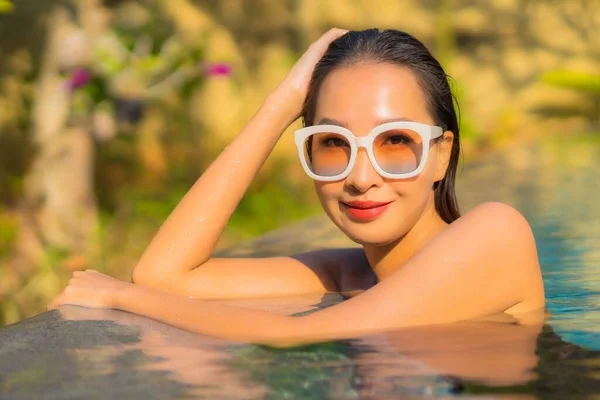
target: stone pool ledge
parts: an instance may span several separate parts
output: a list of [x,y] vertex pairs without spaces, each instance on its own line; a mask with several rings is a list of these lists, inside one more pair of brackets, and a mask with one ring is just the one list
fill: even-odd
[[[207,396],[216,379],[227,379],[223,371],[217,371],[218,360],[238,345],[212,338],[200,336],[145,317],[117,310],[100,310],[68,305],[24,320],[0,329],[0,398],[128,398],[161,399],[184,396],[201,386],[203,396]],[[319,216],[275,231],[238,246],[218,251],[219,256],[241,257],[250,256],[256,257],[289,254],[325,247],[354,246],[325,216]],[[256,300],[244,305],[285,313],[299,312],[314,309],[313,305],[326,306],[321,299],[300,297],[286,304],[272,305]],[[250,393],[259,394],[246,388],[240,393],[234,384],[226,392],[233,398],[243,398]],[[203,368],[202,374],[188,377],[190,369]],[[240,378],[232,376],[230,381],[234,383]],[[328,299],[335,302],[341,299]]]

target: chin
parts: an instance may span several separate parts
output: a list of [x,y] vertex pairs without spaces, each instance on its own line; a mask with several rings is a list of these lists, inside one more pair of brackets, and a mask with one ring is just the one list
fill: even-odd
[[367,235],[363,233],[359,234],[354,234],[351,232],[344,231],[347,237],[354,242],[363,246],[382,246],[387,245],[397,240],[399,237],[392,237],[389,235],[377,234],[379,235]]
[[362,222],[354,220],[339,210],[339,206],[337,201],[329,203],[322,202],[323,208],[325,212],[333,223],[351,240],[355,243],[362,245],[381,246],[389,244],[401,238],[406,233],[401,230],[403,224],[398,221],[394,223],[392,220],[395,219],[395,212],[388,215],[382,215],[375,220]]
[[361,245],[380,246],[386,245],[398,240],[402,235],[401,233],[394,231],[395,232],[390,231],[390,225],[389,221],[381,220],[377,220],[365,223],[357,223],[342,217],[340,220],[334,221],[340,230],[351,240],[356,243]]

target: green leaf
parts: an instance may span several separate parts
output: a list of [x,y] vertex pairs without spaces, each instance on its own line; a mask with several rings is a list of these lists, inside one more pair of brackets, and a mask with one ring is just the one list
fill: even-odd
[[541,81],[552,86],[568,88],[584,92],[596,96],[600,96],[600,75],[576,71],[562,70],[557,70],[553,71],[549,71],[541,76]]
[[8,13],[12,11],[13,11],[14,7],[13,3],[9,0],[0,0],[0,14],[4,13]]

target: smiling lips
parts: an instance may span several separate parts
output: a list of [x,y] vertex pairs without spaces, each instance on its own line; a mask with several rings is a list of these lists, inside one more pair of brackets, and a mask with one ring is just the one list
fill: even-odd
[[391,202],[357,201],[351,202],[341,202],[344,207],[343,207],[353,218],[365,221],[369,220],[373,220],[385,212]]

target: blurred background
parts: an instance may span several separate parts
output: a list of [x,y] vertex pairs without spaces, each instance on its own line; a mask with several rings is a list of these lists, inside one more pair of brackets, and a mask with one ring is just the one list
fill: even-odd
[[[332,26],[356,30],[374,27],[406,30],[426,44],[452,77],[461,112],[461,135],[466,163],[484,157],[490,150],[534,140],[546,135],[600,132],[600,0],[529,1],[525,0],[378,0],[281,0],[0,0],[0,327],[46,310],[46,303],[64,288],[73,271],[91,267],[128,281],[137,260],[171,210],[227,143],[237,134],[310,43]],[[298,163],[291,132],[301,125],[297,120],[287,131],[237,209],[218,245],[222,249],[273,229],[322,212],[309,181]]]

